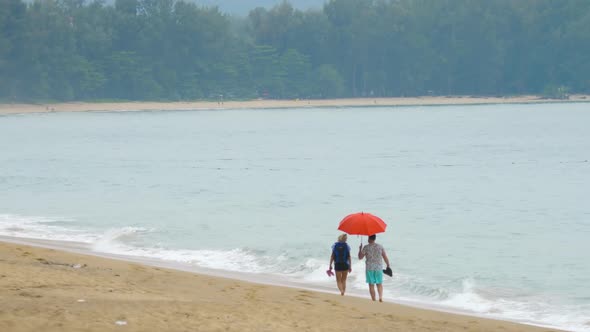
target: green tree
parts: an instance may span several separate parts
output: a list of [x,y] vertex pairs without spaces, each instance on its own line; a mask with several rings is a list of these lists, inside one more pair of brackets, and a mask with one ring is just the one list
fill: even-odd
[[7,99],[12,100],[16,98],[21,98],[24,96],[17,94],[25,85],[18,72],[23,69],[24,65],[20,59],[23,55],[23,35],[26,25],[26,6],[19,0],[6,0],[0,2],[0,99]]
[[344,80],[338,71],[333,65],[326,64],[318,67],[315,74],[317,78],[316,85],[316,94],[312,97],[321,98],[334,98],[343,97],[345,89],[344,84]]
[[281,94],[281,97],[286,98],[291,98],[306,97],[313,92],[309,89],[308,82],[310,79],[309,75],[311,67],[306,56],[294,49],[289,49],[281,55],[279,60],[280,72],[284,73],[284,81],[282,85],[284,89]]

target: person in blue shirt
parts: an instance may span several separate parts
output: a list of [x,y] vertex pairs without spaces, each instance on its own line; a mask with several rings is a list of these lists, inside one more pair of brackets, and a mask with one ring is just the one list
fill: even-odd
[[330,259],[328,274],[330,275],[332,268],[333,262],[336,276],[336,280],[338,288],[340,290],[342,297],[345,293],[346,289],[346,282],[348,273],[352,272],[351,258],[350,251],[351,251],[350,246],[346,243],[347,239],[347,234],[341,234],[338,238],[338,242],[334,243],[332,247],[332,253]]

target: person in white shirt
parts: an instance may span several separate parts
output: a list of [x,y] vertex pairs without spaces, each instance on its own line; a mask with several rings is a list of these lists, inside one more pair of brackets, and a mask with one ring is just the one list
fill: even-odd
[[368,244],[364,246],[361,244],[359,247],[358,258],[361,259],[365,258],[366,268],[366,281],[369,285],[369,289],[372,300],[376,301],[375,286],[376,284],[379,297],[379,302],[383,302],[383,288],[382,284],[383,280],[383,260],[390,269],[390,263],[386,253],[383,247],[375,242],[376,238],[376,235],[371,235],[368,239]]

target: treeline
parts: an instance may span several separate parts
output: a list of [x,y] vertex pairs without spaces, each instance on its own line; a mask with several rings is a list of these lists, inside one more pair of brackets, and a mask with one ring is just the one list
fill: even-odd
[[287,1],[269,10],[256,7],[245,18],[231,17],[211,8],[174,0],[118,0],[111,6],[100,1],[68,0],[38,0],[29,4],[19,0],[0,0],[0,101],[91,100],[172,100],[266,98],[315,98],[377,96],[546,94],[555,92],[590,93],[590,0],[330,0],[320,11],[296,11]]

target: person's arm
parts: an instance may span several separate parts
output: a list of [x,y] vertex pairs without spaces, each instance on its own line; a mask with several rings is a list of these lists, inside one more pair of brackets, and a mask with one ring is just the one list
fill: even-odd
[[351,252],[351,248],[347,244],[349,252],[348,257],[348,265],[349,267],[348,272],[351,273],[352,271],[352,259],[350,254]]
[[363,259],[365,256],[365,255],[362,249],[363,249],[362,243],[359,247],[358,257],[359,259]]
[[330,258],[329,269],[330,270],[332,270],[332,265],[334,261],[334,253],[332,253]]
[[387,265],[387,267],[390,267],[390,263],[387,255],[384,249],[382,251],[382,255],[383,259]]

